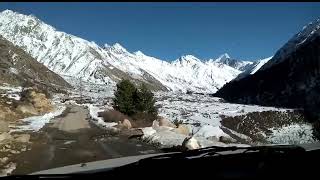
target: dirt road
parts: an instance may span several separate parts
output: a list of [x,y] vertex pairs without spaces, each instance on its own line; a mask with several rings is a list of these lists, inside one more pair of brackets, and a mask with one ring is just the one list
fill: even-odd
[[136,139],[129,139],[123,136],[112,134],[109,132],[96,126],[88,121],[88,110],[80,106],[70,106],[65,114],[60,117],[56,118],[38,132],[32,134],[31,138],[32,144],[30,150],[20,154],[15,157],[15,161],[17,164],[17,168],[13,172],[13,174],[26,174],[42,170],[69,165],[94,161],[134,155],[153,153],[157,153],[161,151],[150,145],[143,143]]
[[58,130],[70,132],[75,132],[80,129],[90,128],[89,122],[88,119],[88,110],[80,106],[70,106],[66,115],[62,117],[59,117],[53,120],[53,123],[55,123],[51,126],[60,129]]

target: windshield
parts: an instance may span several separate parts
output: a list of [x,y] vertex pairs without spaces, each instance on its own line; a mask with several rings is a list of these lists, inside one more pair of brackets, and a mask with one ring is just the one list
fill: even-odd
[[284,144],[289,145],[309,144],[318,142],[320,129],[320,73],[319,60],[320,30],[320,3],[131,3],[10,3],[0,2],[0,175],[25,174],[64,166],[111,159],[169,152],[182,152],[214,146],[219,147],[246,147]]

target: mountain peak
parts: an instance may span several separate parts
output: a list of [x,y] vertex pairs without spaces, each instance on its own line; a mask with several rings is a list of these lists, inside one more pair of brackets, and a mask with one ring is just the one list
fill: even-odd
[[215,60],[217,62],[224,61],[231,58],[230,57],[227,53],[225,53],[221,55]]
[[127,51],[123,46],[118,43],[116,43],[112,45],[112,48],[118,51],[124,52],[128,52]]
[[223,54],[218,58],[230,58],[230,57],[227,53],[225,53]]
[[5,10],[4,10],[0,13],[5,14],[14,14],[15,12],[11,10],[7,9]]
[[110,45],[106,43],[105,45],[104,43],[104,49],[108,49],[114,51],[118,53],[121,53],[128,52],[123,46],[118,43],[116,43],[112,45]]
[[145,54],[144,53],[140,51],[138,51],[134,52],[135,55],[140,56],[145,56]]
[[192,55],[185,55],[181,56],[178,60],[181,62],[190,63],[197,63],[202,61],[196,57]]

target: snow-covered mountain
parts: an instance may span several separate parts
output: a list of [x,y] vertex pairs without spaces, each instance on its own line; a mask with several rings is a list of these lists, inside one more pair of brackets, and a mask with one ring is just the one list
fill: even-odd
[[238,80],[231,81],[222,87],[215,95],[223,98],[231,102],[257,104],[271,106],[278,106],[296,108],[303,108],[309,119],[319,119],[320,114],[319,110],[320,104],[320,100],[319,96],[320,92],[320,20],[317,19],[303,28],[299,33],[294,36],[281,48],[277,51],[273,58],[272,58],[255,73]]
[[313,40],[317,37],[320,36],[320,19],[318,19],[314,21],[303,27],[303,29],[298,33],[293,36],[283,47],[278,50],[270,62],[266,63],[261,69],[262,70],[266,69],[283,61],[288,56],[295,51],[304,44],[309,42]]
[[215,60],[210,60],[218,63],[222,63],[232,67],[241,71],[245,71],[249,70],[252,64],[254,64],[254,62],[250,61],[244,61],[231,58],[227,53],[225,53]]
[[128,78],[138,83],[145,82],[155,89],[168,90],[179,90],[186,91],[187,88],[194,91],[209,92],[214,92],[242,72],[225,64],[213,61],[202,61],[191,55],[184,56],[170,63],[144,54],[140,51],[132,53],[128,51],[118,43],[101,47],[94,43],[66,33],[57,30],[53,27],[44,23],[33,15],[25,15],[14,12],[10,10],[6,10],[0,13],[0,34],[14,44],[21,47],[33,57],[50,69],[63,77],[74,77],[100,84],[107,84],[114,86],[117,81],[124,78]]
[[238,80],[245,77],[249,75],[255,74],[260,68],[270,60],[272,59],[272,56],[264,59],[261,59],[256,61],[251,64],[249,64],[246,68],[246,70],[245,70],[234,79],[231,81]]
[[27,53],[20,48],[15,46],[10,42],[5,39],[0,35],[0,84],[5,83],[15,86],[26,86],[24,85],[40,87],[44,86],[48,89],[52,90],[56,90],[60,87],[71,87],[65,80],[55,73],[51,71],[45,66],[33,58]]

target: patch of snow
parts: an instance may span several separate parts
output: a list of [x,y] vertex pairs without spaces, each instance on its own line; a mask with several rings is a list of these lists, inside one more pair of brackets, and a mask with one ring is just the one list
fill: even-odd
[[10,67],[9,69],[9,73],[10,72],[17,75],[19,74],[18,70],[15,68]]
[[11,130],[11,132],[16,131],[24,131],[28,130],[35,131],[39,131],[46,123],[50,122],[50,120],[57,116],[58,116],[63,113],[66,108],[66,106],[57,106],[55,110],[52,112],[50,112],[40,116],[34,116],[23,119],[21,120],[24,122],[28,123],[27,125],[17,126],[17,129]]
[[11,99],[13,99],[19,101],[21,98],[19,94],[8,94],[8,96],[7,97]]
[[273,56],[263,59],[259,60],[253,64],[253,68],[250,70],[250,74],[254,74],[265,64],[271,60]]
[[196,137],[200,137],[198,136],[207,138],[210,137],[215,137],[219,139],[219,138],[223,136],[226,137],[230,137],[229,135],[223,132],[219,126],[206,125],[202,126],[196,134],[193,135]]

